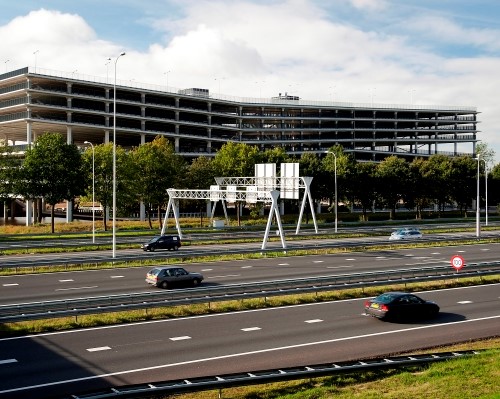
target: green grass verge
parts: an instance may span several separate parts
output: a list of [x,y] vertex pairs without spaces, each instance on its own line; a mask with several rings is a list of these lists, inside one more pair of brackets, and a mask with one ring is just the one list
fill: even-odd
[[[431,398],[464,399],[476,398],[489,399],[500,398],[499,384],[500,378],[500,337],[487,340],[464,343],[450,346],[428,349],[425,353],[464,350],[484,350],[481,354],[431,364],[427,366],[418,366],[395,370],[363,372],[327,377],[224,389],[221,398],[230,399],[376,399],[382,398],[393,399],[414,399]],[[203,399],[219,397],[219,391],[214,390],[194,393],[175,395],[175,399]],[[171,398],[174,396],[157,396],[163,399]]]
[[184,305],[168,307],[142,309],[138,310],[88,315],[83,315],[59,318],[0,324],[0,337],[9,337],[30,334],[109,325],[113,325],[125,323],[212,314],[237,311],[286,306],[376,296],[383,292],[391,290],[402,290],[412,292],[469,286],[484,284],[500,283],[500,276],[487,276],[462,279],[449,279],[440,281],[405,284],[397,284],[367,288],[339,290],[298,295],[290,295],[229,301],[203,303],[192,305]]

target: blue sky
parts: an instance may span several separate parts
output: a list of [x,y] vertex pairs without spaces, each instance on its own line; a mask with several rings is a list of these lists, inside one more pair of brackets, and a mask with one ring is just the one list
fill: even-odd
[[112,71],[106,59],[114,59],[123,50],[128,54],[119,60],[117,73],[120,81],[178,88],[201,87],[226,96],[247,97],[269,97],[285,92],[310,100],[364,103],[476,106],[480,112],[480,138],[500,154],[500,114],[497,103],[500,86],[500,0],[231,0],[24,0],[3,4],[0,16],[0,68],[11,70],[28,65],[53,71],[72,72],[82,78],[109,76]]

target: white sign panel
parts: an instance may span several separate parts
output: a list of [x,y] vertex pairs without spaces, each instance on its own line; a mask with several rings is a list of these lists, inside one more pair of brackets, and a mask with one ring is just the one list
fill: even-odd
[[226,199],[227,202],[232,203],[236,202],[236,195],[237,187],[235,186],[227,186],[227,190]]
[[258,199],[257,195],[257,191],[258,191],[256,186],[247,186],[246,202],[252,204],[257,203],[257,199]]
[[255,164],[255,175],[256,185],[259,191],[271,191],[276,189],[276,164],[272,163],[265,164]]
[[220,192],[219,194],[220,186],[218,185],[211,185],[210,188],[210,201],[211,201],[215,202],[220,200]]
[[281,178],[280,197],[284,199],[299,199],[299,163],[281,163]]

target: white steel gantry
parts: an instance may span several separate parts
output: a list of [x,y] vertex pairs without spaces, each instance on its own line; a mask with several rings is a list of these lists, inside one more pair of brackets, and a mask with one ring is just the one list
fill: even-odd
[[310,208],[316,234],[318,229],[310,188],[313,177],[216,177],[215,179],[218,186],[222,189],[226,189],[231,186],[239,188],[248,189],[248,187],[255,187],[259,190],[265,191],[280,190],[280,195],[282,199],[298,199],[299,189],[304,189],[300,211],[295,234],[299,233],[304,210],[306,205],[306,201],[309,200]]
[[162,228],[161,235],[165,234],[166,227],[168,222],[168,216],[171,209],[174,215],[176,226],[179,235],[182,239],[182,235],[179,220],[178,199],[207,199],[214,201],[225,200],[229,198],[233,201],[243,201],[251,203],[260,202],[271,202],[271,206],[261,249],[266,249],[267,242],[269,237],[269,233],[274,212],[278,226],[278,230],[283,249],[286,249],[285,237],[278,208],[278,200],[280,192],[276,190],[268,191],[236,190],[234,191],[220,190],[189,190],[167,189],[169,199]]

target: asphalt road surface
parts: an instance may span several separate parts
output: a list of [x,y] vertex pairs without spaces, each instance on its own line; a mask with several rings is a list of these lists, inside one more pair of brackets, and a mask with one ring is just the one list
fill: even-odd
[[102,387],[238,372],[359,359],[368,357],[388,355],[416,349],[498,335],[500,328],[500,284],[426,292],[419,295],[435,301],[442,307],[438,318],[428,321],[401,323],[388,323],[363,315],[363,299],[348,300],[187,318],[145,322],[125,325],[44,334],[0,340],[0,398],[44,398],[96,389]]
[[[388,250],[326,255],[267,258],[262,259],[203,263],[184,265],[187,270],[202,273],[205,278],[203,286],[227,284],[236,284],[261,281],[274,281],[282,279],[291,279],[359,273],[374,271],[406,269],[448,265],[452,256],[458,254],[464,257],[466,263],[474,263],[500,260],[500,244],[489,243],[485,244]],[[156,289],[147,285],[144,280],[146,273],[152,266],[146,267],[64,272],[56,273],[7,276],[0,277],[0,305],[96,296],[143,292],[149,292]],[[184,251],[189,253],[189,248]]]

